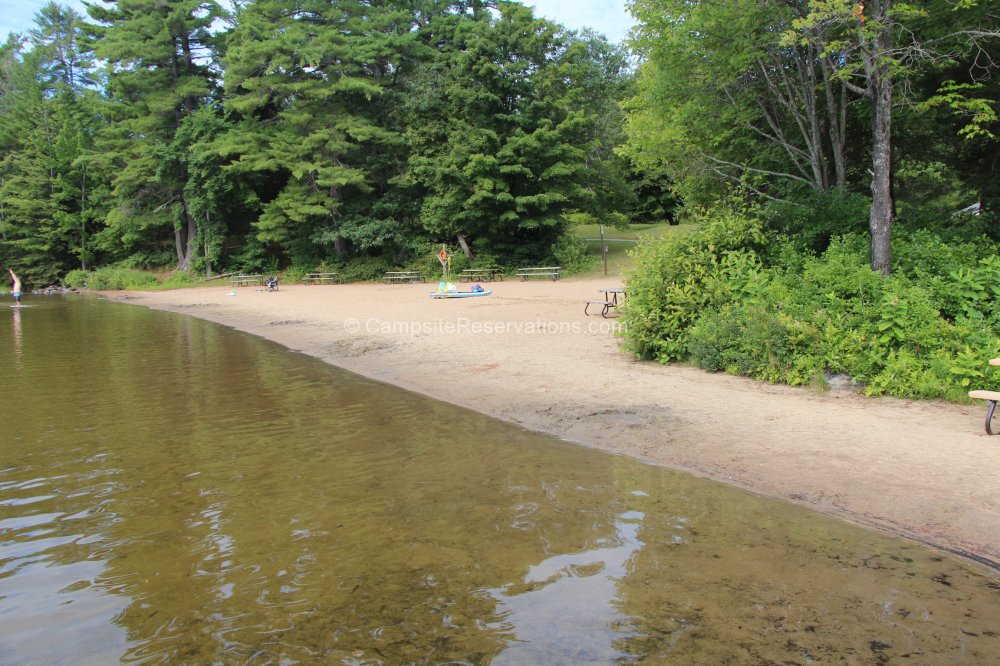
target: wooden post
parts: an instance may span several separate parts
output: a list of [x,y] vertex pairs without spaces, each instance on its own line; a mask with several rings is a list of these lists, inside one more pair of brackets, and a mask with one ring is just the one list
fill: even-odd
[[605,243],[604,236],[604,226],[602,222],[599,226],[600,230],[600,236],[601,248],[604,270],[604,275],[607,276],[607,247]]

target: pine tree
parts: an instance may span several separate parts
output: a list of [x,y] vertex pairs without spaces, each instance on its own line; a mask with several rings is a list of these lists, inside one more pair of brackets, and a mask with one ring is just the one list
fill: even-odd
[[229,45],[226,66],[227,109],[238,118],[237,128],[219,149],[234,160],[231,169],[265,175],[275,184],[265,196],[257,226],[259,240],[280,245],[296,261],[308,261],[316,255],[315,244],[332,240],[340,254],[346,250],[344,200],[368,195],[373,191],[372,156],[399,142],[398,134],[384,124],[378,106],[386,84],[397,72],[399,55],[413,39],[409,34],[413,16],[393,3],[366,3],[353,0],[322,2],[311,0],[260,0],[243,11]]
[[104,25],[96,31],[95,55],[109,64],[108,92],[115,105],[110,124],[100,137],[101,167],[114,174],[111,189],[117,204],[106,220],[127,250],[151,242],[164,242],[170,233],[179,270],[188,270],[198,237],[198,220],[192,215],[185,191],[189,175],[182,164],[162,165],[156,157],[173,142],[185,119],[212,101],[217,89],[214,72],[216,38],[209,29],[223,11],[215,2],[199,0],[116,0],[107,8],[90,5],[90,15]]
[[441,55],[416,73],[407,94],[411,125],[406,137],[413,147],[410,178],[429,192],[422,205],[421,220],[426,229],[440,239],[458,238],[462,244],[468,239],[503,256],[545,256],[567,225],[565,212],[584,206],[590,195],[585,186],[585,159],[590,151],[589,123],[593,120],[584,109],[574,107],[567,93],[573,69],[559,57],[565,45],[558,26],[532,16],[531,10],[519,4],[499,2],[500,16],[460,14],[437,20],[429,31]]

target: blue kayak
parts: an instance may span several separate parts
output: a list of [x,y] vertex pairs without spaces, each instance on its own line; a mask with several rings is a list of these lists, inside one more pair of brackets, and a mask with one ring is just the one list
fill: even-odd
[[492,294],[494,290],[484,290],[486,291],[474,292],[435,292],[430,294],[430,298],[460,298],[471,297],[486,296]]

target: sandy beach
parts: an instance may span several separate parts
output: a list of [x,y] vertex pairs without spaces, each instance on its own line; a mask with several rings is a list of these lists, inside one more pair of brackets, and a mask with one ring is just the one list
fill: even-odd
[[488,283],[494,294],[479,298],[433,300],[428,297],[435,284],[282,285],[277,293],[244,286],[233,296],[223,287],[112,294],[109,298],[206,319],[255,334],[370,378],[387,382],[567,440],[699,475],[961,554],[1000,569],[1000,438],[989,438],[982,427],[986,407],[865,397],[842,391],[817,392],[806,389],[771,385],[689,367],[640,362],[621,350],[617,320],[584,314],[585,301],[602,298],[598,289],[621,286],[618,279]]

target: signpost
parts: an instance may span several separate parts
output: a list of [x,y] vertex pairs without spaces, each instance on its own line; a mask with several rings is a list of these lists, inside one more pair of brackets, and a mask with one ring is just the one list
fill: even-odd
[[607,257],[608,249],[604,239],[604,226],[602,222],[599,226],[600,230],[600,238],[602,255],[604,270],[604,275],[607,276]]

